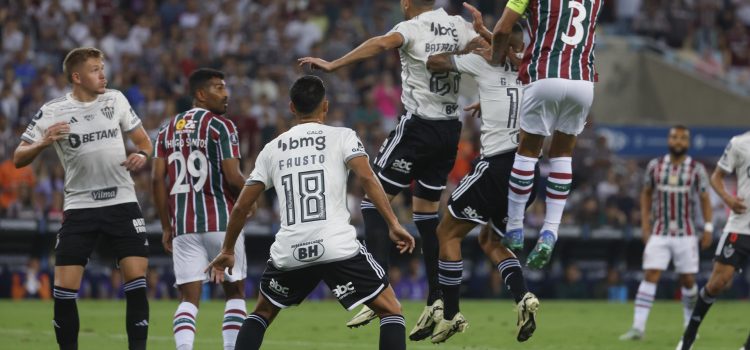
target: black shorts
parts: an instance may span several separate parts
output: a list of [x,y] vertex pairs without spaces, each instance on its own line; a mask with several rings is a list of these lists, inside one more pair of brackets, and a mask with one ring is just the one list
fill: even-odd
[[271,303],[280,308],[284,308],[300,304],[318,284],[321,280],[325,282],[334,295],[347,310],[351,310],[364,303],[368,303],[376,298],[388,285],[384,270],[365,249],[363,245],[355,256],[348,259],[284,271],[278,269],[269,261],[261,278],[260,291]]
[[[449,199],[448,204],[448,209],[453,217],[457,219],[471,221],[481,224],[490,224],[491,228],[500,236],[504,235],[507,222],[509,178],[513,167],[515,152],[509,152],[485,158],[474,159],[472,172],[464,177]],[[536,186],[534,186],[526,206],[531,206],[536,196]],[[538,163],[535,169],[535,178],[540,178]]]
[[715,261],[728,265],[734,266],[738,272],[742,272],[746,265],[750,256],[750,235],[725,232],[720,239],[716,252]]
[[434,201],[438,200],[441,192],[445,187],[448,175],[454,166],[461,129],[461,122],[457,120],[427,120],[408,112],[400,120],[397,126],[390,134],[381,147],[377,156],[374,161],[374,168],[387,194],[396,195],[409,186],[415,179],[418,185],[414,196]]
[[115,205],[96,208],[72,209],[64,211],[62,225],[58,233],[55,249],[56,257],[56,266],[77,265],[85,266],[101,235],[105,240],[105,244],[112,249],[118,261],[123,258],[133,256],[148,257],[148,243],[145,224],[140,207],[136,202]]

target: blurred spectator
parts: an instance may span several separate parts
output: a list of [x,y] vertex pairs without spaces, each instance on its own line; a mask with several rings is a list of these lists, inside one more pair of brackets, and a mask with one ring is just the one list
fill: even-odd
[[570,264],[565,269],[563,282],[557,286],[557,297],[563,299],[584,299],[589,297],[588,290],[584,281],[583,280],[581,271],[576,264]]

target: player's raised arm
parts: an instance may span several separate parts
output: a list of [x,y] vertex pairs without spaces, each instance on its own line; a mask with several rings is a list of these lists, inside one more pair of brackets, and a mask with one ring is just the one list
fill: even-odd
[[496,24],[493,31],[490,63],[494,65],[504,64],[512,31],[515,24],[521,17],[521,15],[525,10],[528,5],[528,0],[511,0],[508,3],[500,19]]
[[383,217],[389,226],[389,235],[392,241],[396,243],[397,247],[401,253],[407,252],[411,253],[414,249],[415,243],[413,236],[406,231],[399,223],[382,186],[375,176],[365,156],[353,157],[348,161],[347,165],[356,175],[359,179],[367,196]]
[[384,35],[371,38],[366,41],[342,57],[333,61],[329,62],[319,58],[311,57],[305,57],[298,59],[299,66],[303,66],[309,63],[312,69],[320,69],[327,72],[332,72],[342,67],[347,66],[377,55],[388,50],[400,47],[405,41],[400,33],[392,32]]

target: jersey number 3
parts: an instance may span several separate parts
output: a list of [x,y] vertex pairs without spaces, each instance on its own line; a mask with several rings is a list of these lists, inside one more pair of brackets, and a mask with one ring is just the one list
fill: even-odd
[[[326,203],[324,174],[322,170],[299,172],[297,186],[299,195],[300,221],[304,223],[313,221],[326,220]],[[288,174],[281,177],[285,195],[285,205],[287,225],[295,225],[297,216],[297,207],[295,201],[295,185],[293,182],[292,174]]]
[[561,36],[561,40],[566,44],[574,46],[578,45],[583,39],[584,32],[583,23],[587,16],[587,11],[584,5],[581,3],[573,1],[568,2],[568,6],[572,11],[577,10],[577,16],[573,17],[570,24],[573,28],[574,32],[572,36],[566,35],[569,30]]
[[176,161],[176,178],[170,193],[172,195],[190,192],[190,184],[186,182],[186,172],[198,179],[195,181],[190,181],[195,192],[201,192],[207,179],[208,171],[208,160],[204,154],[197,150],[190,153],[186,160],[181,152],[175,152],[169,155],[168,160],[169,165]]

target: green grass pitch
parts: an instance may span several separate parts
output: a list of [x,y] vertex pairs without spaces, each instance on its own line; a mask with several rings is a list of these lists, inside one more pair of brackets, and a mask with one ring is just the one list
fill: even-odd
[[[528,342],[520,344],[515,341],[515,313],[509,300],[494,301],[462,301],[462,311],[471,325],[466,332],[455,336],[443,345],[433,345],[428,342],[407,342],[407,349],[436,349],[443,350],[464,349],[563,349],[590,350],[611,349],[674,349],[681,334],[682,312],[679,302],[656,301],[648,323],[646,339],[637,343],[620,341],[616,338],[628,329],[632,320],[632,304],[611,304],[603,302],[542,301],[538,317],[538,327],[535,334]],[[345,312],[335,301],[307,302],[300,306],[283,311],[266,334],[263,349],[303,349],[307,350],[354,349],[378,349],[378,327],[376,322],[358,329],[348,330],[343,324],[354,314]],[[0,306],[0,349],[44,350],[57,348],[51,323],[52,302],[28,301],[21,302],[1,301]],[[85,301],[79,301],[81,324],[79,343],[80,350],[97,349],[114,350],[127,349],[124,321],[124,301]],[[713,307],[702,327],[695,349],[738,349],[746,339],[750,326],[748,319],[750,312],[747,302],[719,300]],[[174,349],[171,320],[177,303],[173,301],[151,301],[149,350]],[[221,349],[220,325],[223,309],[223,302],[211,301],[202,304],[199,313],[195,349]],[[415,302],[406,302],[403,307],[407,321],[407,335],[424,305]],[[248,310],[254,302],[248,301]]]

